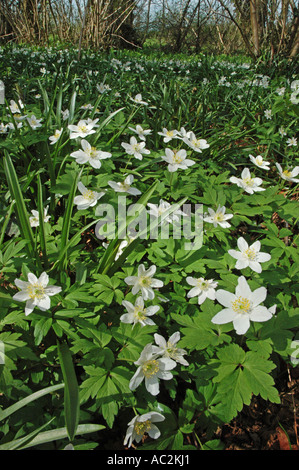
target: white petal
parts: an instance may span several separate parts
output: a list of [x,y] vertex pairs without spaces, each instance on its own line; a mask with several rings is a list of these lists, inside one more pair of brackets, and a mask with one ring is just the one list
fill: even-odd
[[197,285],[197,281],[199,281],[195,278],[189,276],[185,278],[187,279],[186,280],[188,284],[192,286],[196,286]]
[[250,318],[252,321],[261,322],[267,321],[272,318],[272,314],[266,307],[262,306],[257,306],[253,311],[250,316]]
[[40,310],[45,311],[50,309],[51,302],[49,297],[48,296],[44,296],[42,299],[37,302],[37,305]]
[[17,287],[21,289],[26,289],[28,287],[29,283],[25,281],[23,281],[19,279],[15,279],[15,281],[14,282]]
[[252,261],[250,259],[248,264],[250,268],[254,271],[258,273],[261,273],[262,272],[262,268],[260,264],[256,261]]
[[241,314],[233,320],[233,324],[237,334],[242,335],[246,333],[250,326],[250,321],[248,316],[243,314]]
[[256,306],[263,302],[266,298],[267,294],[267,289],[264,287],[260,287],[253,291],[251,295],[251,301],[253,302],[253,306]]
[[217,324],[225,324],[230,322],[234,320],[235,319],[237,314],[233,310],[229,308],[225,308],[216,314],[212,319],[212,323]]
[[13,296],[14,301],[15,300],[20,301],[26,301],[30,299],[30,297],[27,291],[21,291],[17,293]]
[[32,273],[28,273],[28,281],[32,284],[34,284],[38,282],[38,280],[36,276]]
[[200,293],[198,297],[198,305],[200,305],[205,301],[207,297],[207,293],[204,291]]
[[201,291],[202,290],[198,287],[194,287],[187,293],[187,297],[190,298],[197,296],[198,296]]
[[130,390],[134,390],[140,385],[144,378],[143,374],[141,372],[141,368],[139,367],[131,379],[129,385]]
[[31,299],[26,302],[25,310],[25,314],[26,316],[30,314],[34,309],[36,305],[33,299]]
[[261,252],[257,254],[257,261],[260,262],[266,262],[270,260],[271,259],[271,255],[267,253],[263,252]]
[[159,382],[156,376],[148,378],[145,378],[145,386],[148,392],[155,396],[158,395],[159,391]]
[[157,426],[156,426],[152,424],[150,430],[148,432],[149,436],[154,439],[160,438],[158,437],[162,434],[161,433]]
[[125,278],[124,280],[128,285],[132,285],[135,284],[136,280],[137,282],[137,277],[135,276],[129,276]]
[[239,269],[244,269],[249,266],[249,260],[242,258],[244,259],[241,259],[237,260],[235,267],[235,268],[241,270]]
[[240,251],[242,252],[248,249],[248,244],[244,238],[243,237],[239,237],[237,241],[237,245]]
[[164,337],[156,333],[154,335],[155,341],[157,345],[164,349],[167,345],[166,341]]
[[237,297],[241,296],[246,298],[250,298],[251,294],[252,294],[249,286],[244,276],[240,276],[238,280],[238,284],[235,292]]
[[46,287],[48,285],[49,281],[49,277],[46,272],[43,272],[40,276],[38,280],[39,283],[44,287]]
[[226,291],[222,289],[220,289],[216,291],[216,298],[219,303],[225,307],[231,307],[232,302],[236,299],[236,295],[230,292]]

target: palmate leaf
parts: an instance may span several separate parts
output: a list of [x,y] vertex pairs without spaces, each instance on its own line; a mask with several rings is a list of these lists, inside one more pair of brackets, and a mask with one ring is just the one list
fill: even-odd
[[218,399],[221,404],[218,408],[225,421],[231,421],[242,409],[244,405],[249,405],[251,401],[252,395],[260,395],[264,400],[268,400],[274,403],[280,403],[279,395],[270,372],[276,367],[273,362],[260,356],[257,352],[253,351],[245,352],[241,347],[236,344],[230,344],[219,351],[217,355],[219,360],[213,363],[213,368],[216,368],[216,374],[212,381],[217,384],[217,391]]
[[101,408],[101,412],[109,427],[111,428],[120,405],[126,397],[130,398],[132,395],[129,389],[129,382],[132,375],[130,371],[126,368],[121,366],[116,367],[109,371],[105,370],[102,368],[91,366],[85,366],[85,370],[89,376],[81,385],[81,391],[80,396],[82,401],[86,401],[89,397],[96,398],[97,404]]
[[204,350],[210,346],[217,346],[225,342],[231,342],[231,337],[225,333],[230,328],[226,325],[214,325],[211,321],[212,316],[216,314],[221,307],[208,299],[207,298],[201,306],[202,311],[197,310],[196,314],[191,317],[184,315],[173,313],[170,315],[177,323],[183,326],[181,329],[182,337],[180,344],[181,348],[186,348],[190,350]]

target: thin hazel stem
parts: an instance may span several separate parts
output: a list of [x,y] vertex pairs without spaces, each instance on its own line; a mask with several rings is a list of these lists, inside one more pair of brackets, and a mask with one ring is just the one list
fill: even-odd
[[204,448],[197,434],[197,433],[194,432],[194,435],[202,450],[204,450]]

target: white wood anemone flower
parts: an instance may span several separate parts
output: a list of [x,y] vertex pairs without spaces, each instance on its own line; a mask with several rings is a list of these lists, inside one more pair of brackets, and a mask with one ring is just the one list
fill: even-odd
[[27,121],[31,128],[34,130],[40,127],[42,127],[41,121],[43,120],[41,119],[37,119],[34,114],[29,118],[27,118]]
[[187,158],[187,153],[185,149],[181,149],[177,151],[166,148],[165,151],[165,155],[161,157],[164,161],[168,163],[168,171],[170,172],[174,172],[178,170],[179,169],[187,169],[191,166],[195,164],[195,161],[192,160]]
[[130,390],[135,390],[144,380],[146,390],[151,394],[155,396],[159,394],[159,379],[170,380],[174,377],[170,371],[176,367],[176,362],[168,357],[160,357],[154,352],[152,344],[148,343],[144,348],[138,360],[133,363],[138,366],[138,367],[135,373],[131,379],[129,385]]
[[141,105],[146,105],[144,106],[148,105],[148,102],[147,102],[142,99],[142,95],[139,93],[137,94],[136,94],[134,98],[130,97],[131,100],[135,103]]
[[281,178],[287,181],[292,182],[298,183],[299,181],[299,179],[295,177],[299,174],[299,166],[294,167],[291,171],[291,169],[285,169],[284,171],[279,163],[276,163],[276,166],[278,170],[279,174]]
[[163,142],[166,143],[170,142],[172,139],[181,137],[180,136],[179,131],[175,129],[171,130],[166,129],[168,128],[164,128],[163,127],[162,132],[158,132],[158,136],[159,135],[163,137]]
[[29,315],[34,309],[36,307],[43,311],[49,310],[51,301],[49,297],[55,295],[62,291],[61,287],[52,285],[48,285],[49,281],[49,277],[46,272],[43,272],[38,279],[33,273],[28,273],[28,281],[23,281],[19,279],[15,279],[15,285],[21,290],[13,296],[13,299],[22,302],[26,302],[25,309],[25,316]]
[[49,137],[50,143],[50,145],[54,145],[59,140],[61,135],[63,131],[63,128],[59,129],[56,129],[54,134],[53,135]]
[[117,192],[125,192],[132,195],[140,195],[141,191],[136,188],[131,187],[131,184],[132,186],[134,180],[134,176],[132,175],[128,175],[123,182],[120,182],[108,181],[109,186]]
[[264,306],[259,305],[266,299],[267,293],[267,289],[263,287],[258,288],[252,292],[244,276],[238,278],[238,284],[235,290],[235,294],[222,289],[216,290],[216,300],[225,307],[212,318],[212,323],[220,325],[232,322],[237,334],[242,335],[246,333],[250,326],[250,321],[257,322],[264,322],[270,320],[272,317],[272,312]]
[[70,156],[76,159],[76,163],[81,164],[89,163],[93,168],[98,169],[101,167],[101,160],[106,159],[112,157],[112,154],[108,152],[104,152],[95,148],[95,147],[91,146],[89,142],[82,138],[81,143],[82,149],[71,153]]
[[204,279],[203,277],[197,278],[192,277],[188,276],[186,279],[187,283],[193,287],[187,294],[187,298],[198,297],[198,304],[201,305],[207,298],[211,300],[216,300],[216,289],[219,283],[213,280],[214,279],[208,280]]
[[74,198],[74,204],[78,206],[77,207],[78,210],[82,210],[95,206],[97,202],[105,193],[103,192],[98,193],[98,192],[90,190],[85,187],[82,182],[78,182],[78,190],[80,191],[81,195]]
[[136,128],[129,127],[130,130],[138,135],[139,139],[145,141],[147,136],[151,134],[152,132],[152,130],[148,129],[149,130],[144,130],[141,125],[136,125]]
[[165,421],[165,417],[161,414],[157,412],[149,412],[142,415],[137,415],[128,423],[128,427],[124,441],[124,445],[128,445],[130,448],[134,440],[138,444],[142,439],[146,432],[151,438],[156,439],[160,437],[161,433],[157,426],[153,423]]
[[230,177],[230,181],[235,184],[249,194],[253,194],[255,192],[259,191],[263,191],[266,189],[261,187],[260,187],[263,182],[264,181],[260,178],[256,177],[251,177],[251,174],[248,168],[244,168],[241,174],[241,178],[238,178],[234,176]]
[[193,150],[199,153],[202,153],[202,150],[205,149],[209,148],[210,146],[205,139],[197,139],[194,133],[192,132],[190,132],[188,136],[183,139],[184,142]]
[[[39,225],[39,212],[36,210],[31,210],[32,216],[29,217],[30,226],[33,227],[38,227]],[[48,205],[45,209],[44,207],[44,221],[45,223],[49,221],[51,217],[51,216],[47,214],[48,210]]]
[[220,227],[224,228],[228,228],[232,225],[226,221],[230,219],[233,217],[233,214],[225,214],[226,210],[225,206],[220,207],[220,204],[215,212],[212,208],[208,208],[208,215],[204,214],[203,221],[210,223],[212,223],[215,228],[216,228],[218,224]]
[[143,159],[143,155],[145,155],[150,154],[150,150],[146,149],[145,146],[146,145],[145,141],[138,142],[136,138],[132,136],[129,143],[123,142],[122,141],[121,145],[125,150],[128,155],[133,155],[136,159],[141,160]]
[[266,262],[271,259],[271,255],[264,252],[260,252],[261,246],[260,240],[255,242],[249,246],[245,239],[243,237],[239,237],[237,241],[237,245],[240,251],[232,249],[227,251],[233,258],[237,259],[235,267],[237,269],[244,269],[247,267],[258,273],[262,273],[262,268],[260,263]]
[[11,111],[11,113],[15,114],[16,113],[20,113],[23,111],[21,111],[24,107],[24,105],[22,101],[20,100],[18,100],[18,105],[14,100],[10,100],[10,104],[9,107]]
[[261,155],[259,155],[256,157],[250,154],[249,157],[252,163],[258,167],[265,170],[270,170],[270,163],[269,161],[265,161]]
[[160,308],[161,307],[156,305],[145,307],[143,298],[140,296],[136,299],[135,306],[130,302],[126,300],[122,301],[122,305],[127,309],[127,313],[123,314],[119,319],[124,323],[128,323],[134,326],[138,323],[142,326],[149,325],[155,325],[154,321],[148,317],[150,317],[157,313]]
[[[160,198],[159,205],[151,203],[146,204],[150,209],[149,208],[148,212],[153,218],[157,218],[163,215],[167,210],[171,208],[171,204],[166,201]],[[178,209],[173,212],[164,218],[164,219],[160,224],[170,223],[172,224],[175,222],[180,222],[180,216],[186,216],[188,215],[179,209]]]
[[156,267],[157,266],[153,265],[146,270],[144,264],[140,264],[138,268],[138,272],[137,276],[129,276],[124,279],[127,284],[133,286],[132,290],[132,294],[135,295],[141,291],[141,294],[144,300],[153,300],[155,296],[155,292],[154,292],[153,288],[158,288],[163,287],[163,282],[153,277],[156,271]]
[[68,129],[70,130],[70,139],[75,139],[79,137],[83,138],[96,132],[94,128],[99,126],[96,124],[99,119],[92,120],[88,118],[88,119],[84,120],[80,120],[77,125],[73,125],[73,124],[68,125]]
[[188,366],[189,364],[183,356],[188,353],[186,350],[177,347],[177,344],[180,340],[180,332],[175,332],[169,337],[168,341],[162,336],[156,333],[154,334],[155,342],[157,346],[153,346],[153,351],[162,356],[163,357],[167,357],[183,365]]

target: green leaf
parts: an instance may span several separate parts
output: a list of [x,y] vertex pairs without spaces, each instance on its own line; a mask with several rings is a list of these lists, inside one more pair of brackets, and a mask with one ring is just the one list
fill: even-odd
[[31,433],[19,439],[11,441],[7,443],[0,445],[0,450],[16,450],[24,448],[24,447],[29,445],[30,447],[30,442],[47,426],[56,418],[54,417],[48,422],[37,429]]
[[81,172],[76,175],[74,179],[72,187],[68,197],[66,210],[64,214],[61,236],[60,252],[64,253],[63,254],[63,258],[61,254],[59,258],[60,262],[60,269],[63,269],[67,260],[67,251],[66,253],[67,248],[68,240],[70,229],[72,212],[74,203],[74,199],[77,188],[78,183],[81,173]]
[[20,409],[33,401],[34,401],[47,394],[55,392],[63,388],[65,384],[58,384],[43,389],[30,395],[23,399],[18,401],[18,402],[4,410],[0,410],[0,421],[6,418]]
[[[47,431],[40,433],[35,437],[28,443],[22,446],[22,449],[32,447],[54,441],[67,438],[69,433],[65,427],[64,428],[60,428]],[[75,435],[82,435],[97,432],[101,430],[105,429],[105,426],[96,424],[83,424],[78,426]],[[19,440],[16,440],[15,443],[17,446]],[[20,441],[24,439],[21,437]]]
[[66,343],[57,343],[59,359],[64,380],[65,385],[64,398],[64,404],[65,420],[68,436],[71,442],[74,438],[78,424],[79,418],[79,389],[75,372],[72,357],[68,347]]
[[235,417],[242,409],[244,404],[249,406],[252,395],[260,395],[263,399],[268,400],[274,403],[280,403],[278,392],[274,385],[274,381],[270,373],[276,366],[273,362],[262,357],[254,351],[245,352],[241,347],[236,344],[230,344],[220,350],[217,354],[219,361],[214,363],[217,367],[215,376],[212,381],[218,385],[217,392],[219,401],[221,404],[220,409],[226,418],[225,420],[229,421]]
[[35,247],[33,233],[30,225],[28,212],[27,211],[22,192],[12,161],[8,153],[5,151],[4,164],[4,168],[7,181],[11,196],[12,199],[15,200],[15,206],[18,223],[22,238],[30,242],[26,245],[26,249],[29,256],[30,257],[39,261],[39,257],[37,255],[35,251]]

